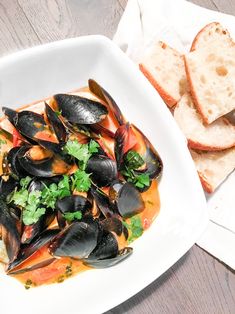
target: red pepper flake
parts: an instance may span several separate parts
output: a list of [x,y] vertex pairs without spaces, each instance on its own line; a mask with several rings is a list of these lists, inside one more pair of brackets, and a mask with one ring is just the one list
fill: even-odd
[[149,220],[150,219],[145,218],[143,222],[143,229],[145,230],[149,228],[151,224]]

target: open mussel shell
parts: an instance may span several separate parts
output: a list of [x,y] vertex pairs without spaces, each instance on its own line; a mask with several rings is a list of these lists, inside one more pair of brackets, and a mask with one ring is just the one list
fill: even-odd
[[5,199],[10,193],[14,191],[14,189],[18,186],[19,182],[14,179],[13,177],[9,176],[7,180],[4,180],[3,177],[0,177],[0,194],[3,199]]
[[104,268],[111,267],[119,263],[128,257],[132,254],[133,250],[131,247],[126,247],[122,249],[121,248],[116,256],[112,258],[98,259],[92,259],[88,258],[83,260],[83,263],[86,265],[96,268]]
[[59,142],[66,142],[68,134],[68,133],[64,125],[54,110],[46,103],[45,104],[45,112],[47,116],[49,122],[53,130],[54,131]]
[[120,125],[124,124],[125,122],[124,116],[123,115],[120,109],[114,100],[109,93],[94,80],[93,79],[89,79],[88,82],[89,90],[95,95],[106,103],[109,110],[113,113],[119,124]]
[[8,120],[12,123],[13,126],[15,126],[17,119],[17,115],[18,115],[17,111],[14,110],[10,108],[6,107],[2,107],[2,109],[3,113],[7,116]]
[[91,173],[91,177],[92,181],[100,187],[108,186],[116,179],[118,175],[116,163],[115,161],[104,155],[95,154],[88,161],[87,165],[86,170],[87,173]]
[[0,200],[0,235],[5,245],[8,257],[10,262],[14,260],[16,257],[19,251],[20,247],[20,236],[19,225],[19,221],[17,217],[11,213],[10,209],[6,203],[1,197]]
[[8,152],[7,157],[8,166],[10,171],[10,172],[18,177],[26,176],[27,174],[27,173],[21,165],[18,159],[18,154],[21,148],[22,147],[14,147]]
[[118,253],[118,243],[115,237],[112,233],[108,231],[104,231],[102,237],[101,241],[99,242],[95,248],[90,254],[88,257],[89,260],[93,260],[111,258],[116,257]]
[[146,136],[134,125],[131,125],[134,132],[135,133],[138,140],[138,145],[143,145],[144,147],[144,151],[145,151],[144,155],[141,154],[146,164],[147,169],[144,173],[148,174],[150,178],[151,179],[158,178],[161,176],[163,168],[163,164],[161,159],[158,153],[153,146]]
[[129,123],[125,123],[127,124],[124,124],[118,128],[115,134],[115,146],[114,148],[116,161],[117,163],[118,169],[120,169],[121,163],[123,159],[124,154],[129,150],[134,147],[137,143],[137,139]]
[[31,111],[25,110],[17,113],[17,118],[15,124],[16,129],[24,136],[32,139],[37,138],[37,133],[45,131],[46,125],[46,123],[42,115],[39,114]]
[[114,207],[109,198],[104,192],[99,189],[92,186],[90,192],[97,206],[103,215],[103,216],[107,218],[111,217],[116,214],[117,214],[117,212]]
[[26,146],[22,146],[18,153],[18,159],[20,163],[20,165],[24,168],[27,173],[33,176],[46,178],[55,176],[67,173],[67,172],[70,168],[70,166],[61,159],[57,158],[56,156],[52,156],[47,158],[36,160],[32,159],[30,154],[30,150],[33,146],[30,147]]
[[20,251],[17,257],[8,265],[7,272],[9,274],[17,274],[22,273],[34,270],[43,267],[47,266],[52,263],[55,259],[50,255],[48,251],[48,247],[53,238],[61,231],[58,229],[48,229],[41,233],[38,238],[34,239],[30,244],[25,245]]
[[125,218],[130,217],[143,211],[145,206],[140,192],[130,183],[126,182],[116,181],[110,188],[109,195],[110,193],[110,198],[114,203],[120,215]]
[[56,237],[51,243],[49,248],[50,252],[54,256],[60,256],[71,257],[79,259],[82,259],[86,257],[93,251],[97,244],[98,236],[100,229],[96,221],[75,221],[59,233]]
[[59,110],[61,111],[61,115],[70,122],[76,124],[92,124],[97,123],[103,120],[108,113],[108,111],[106,107],[100,103],[92,100],[75,95],[63,94],[58,94],[54,95],[54,100],[55,100]]
[[69,195],[71,196],[66,196],[58,200],[57,201],[55,205],[56,209],[60,211],[63,214],[67,214],[65,213],[72,212],[81,211],[82,215],[89,212],[91,210],[92,206],[91,202],[86,198],[84,196],[78,195]]
[[21,238],[21,243],[26,244],[26,243],[30,243],[32,240],[38,236],[51,224],[55,217],[55,212],[51,208],[47,208],[46,212],[40,217],[36,223],[29,225],[25,225],[23,229],[23,232]]

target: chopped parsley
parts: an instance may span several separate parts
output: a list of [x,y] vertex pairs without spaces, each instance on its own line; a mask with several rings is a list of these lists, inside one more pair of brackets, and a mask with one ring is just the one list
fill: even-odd
[[74,212],[68,212],[63,215],[66,220],[70,222],[74,220],[80,220],[82,218],[82,214],[81,211],[78,211]]
[[130,231],[130,234],[128,238],[128,243],[130,243],[134,241],[134,240],[138,238],[142,235],[144,230],[142,225],[141,218],[137,215],[130,218],[130,223],[124,222],[124,221],[122,222],[125,227]]
[[85,170],[87,162],[93,153],[98,152],[98,150],[99,144],[93,140],[91,140],[89,144],[82,144],[77,141],[79,140],[69,140],[64,147],[65,152],[70,155],[76,158],[79,162],[79,166],[81,170]]
[[91,183],[90,174],[88,174],[83,170],[78,169],[73,175],[71,178],[72,182],[72,190],[75,190],[81,192],[85,192],[89,190],[91,186]]
[[6,140],[0,139],[0,148],[1,146],[2,145],[7,144],[7,141]]
[[141,188],[143,188],[150,185],[150,179],[148,174],[144,173],[138,173],[134,170],[140,169],[139,168],[144,165],[144,161],[143,158],[135,151],[131,150],[125,155],[124,160],[124,165],[122,170],[121,171],[122,175],[124,175],[127,181],[133,183],[136,187]]

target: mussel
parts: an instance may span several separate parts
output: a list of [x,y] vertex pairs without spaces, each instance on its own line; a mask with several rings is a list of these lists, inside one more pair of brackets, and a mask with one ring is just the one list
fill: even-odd
[[75,221],[59,233],[51,242],[49,247],[50,253],[54,256],[60,256],[72,257],[78,259],[82,259],[86,257],[93,251],[97,244],[98,236],[100,229],[96,221]]
[[94,155],[89,159],[87,164],[86,171],[91,174],[92,181],[100,187],[108,186],[118,177],[116,162],[110,158],[104,155],[97,154],[95,155]]
[[52,263],[56,259],[49,254],[48,247],[53,238],[61,231],[58,229],[48,229],[41,233],[38,238],[34,239],[31,243],[24,246],[20,251],[17,257],[13,261],[9,263],[7,270],[8,274],[17,274],[22,273],[40,268],[47,266]]
[[66,163],[61,159],[57,158],[57,157],[52,155],[49,151],[43,149],[38,146],[22,146],[18,153],[18,159],[21,166],[28,173],[33,176],[42,177],[46,178],[47,177],[51,177],[67,173],[71,166]]
[[18,154],[21,148],[20,146],[16,146],[18,147],[14,147],[8,152],[7,157],[8,165],[10,172],[18,177],[22,177],[27,175],[27,173],[23,167],[21,165],[18,159]]
[[68,133],[64,125],[54,110],[45,102],[45,112],[47,116],[49,122],[57,137],[58,141],[63,143],[66,142]]
[[111,200],[115,205],[120,215],[125,218],[130,217],[134,215],[139,213],[144,210],[144,202],[142,198],[141,194],[131,183],[125,182],[117,181],[113,183],[113,184],[110,188],[109,195]]
[[19,220],[11,213],[10,209],[6,203],[1,197],[0,199],[0,237],[2,238],[5,245],[8,257],[10,262],[14,260],[16,257],[19,251],[20,247],[20,231],[18,228],[19,224]]
[[71,213],[78,211],[81,211],[82,215],[89,213],[92,207],[92,205],[90,201],[86,198],[84,196],[78,195],[69,195],[71,196],[66,196],[60,199],[58,199],[55,205],[56,209],[59,210],[62,214]]
[[59,94],[54,95],[54,99],[62,116],[70,122],[76,124],[93,124],[99,122],[104,119],[108,112],[107,108],[105,106],[98,102],[85,98],[75,95]]
[[112,115],[113,114],[118,122],[119,125],[121,125],[125,123],[125,120],[123,115],[120,109],[117,105],[116,103],[109,93],[94,80],[89,78],[88,83],[90,91],[107,104],[107,108],[109,109],[109,115],[111,111]]
[[117,212],[114,207],[109,198],[103,191],[93,186],[91,189],[91,195],[92,195],[97,206],[103,215],[104,217],[108,218],[113,216],[118,213]]

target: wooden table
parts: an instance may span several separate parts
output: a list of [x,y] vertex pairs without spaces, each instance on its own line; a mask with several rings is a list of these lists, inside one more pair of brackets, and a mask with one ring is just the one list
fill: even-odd
[[[21,49],[48,42],[81,35],[94,34],[103,34],[112,38],[125,7],[127,0],[4,0],[0,0],[0,56],[2,56]],[[112,314],[125,313],[141,314],[154,313],[235,313],[235,272],[234,272],[198,247],[194,245],[191,250],[163,275],[142,291],[127,301],[106,313]],[[193,0],[192,2],[208,8],[235,15],[235,0]]]

